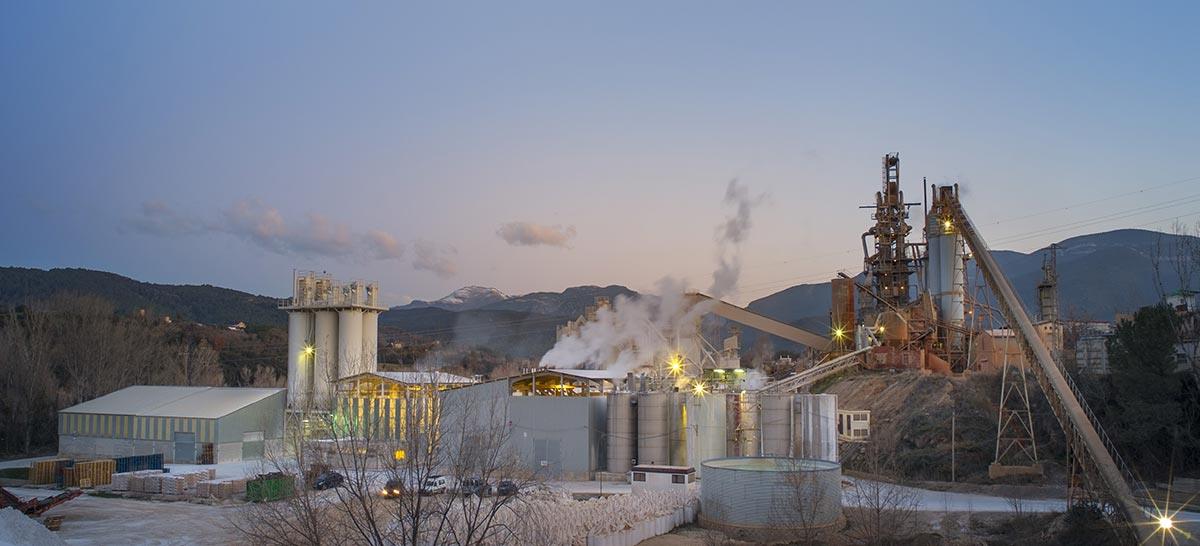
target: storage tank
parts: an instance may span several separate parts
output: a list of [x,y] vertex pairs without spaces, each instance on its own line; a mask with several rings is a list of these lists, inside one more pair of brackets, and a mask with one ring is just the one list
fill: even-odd
[[287,388],[288,406],[297,409],[301,409],[307,406],[312,388],[312,353],[306,349],[312,347],[313,323],[313,316],[310,312],[302,311],[290,311],[289,315],[288,336],[288,365]]
[[668,400],[670,423],[670,464],[678,466],[684,466],[688,465],[687,450],[687,443],[688,439],[686,430],[691,420],[685,403],[686,397],[685,393],[674,392],[668,394]]
[[726,426],[727,444],[726,453],[730,456],[758,456],[760,444],[758,433],[758,395],[743,391],[739,393],[731,393],[726,396]]
[[842,514],[841,465],[835,462],[805,459],[768,457],[710,459],[702,464],[704,477],[700,482],[700,507],[699,522],[702,527],[719,530],[736,540],[760,543],[779,542],[795,542],[799,539],[819,541],[824,533],[837,531],[845,523]]
[[637,443],[638,464],[650,464],[665,465],[670,463],[669,443],[670,439],[669,393],[663,392],[637,394],[638,445]]
[[794,455],[799,458],[833,461],[838,461],[837,427],[837,397],[833,394],[796,394],[794,402],[795,443]]
[[624,474],[630,471],[633,459],[637,456],[637,415],[636,396],[630,393],[611,393],[607,395],[607,472]]
[[[963,240],[958,228],[942,205],[955,198],[956,186],[933,187],[934,204],[927,219],[927,288],[937,305],[940,319],[951,326],[963,326],[965,307],[964,302],[965,290],[964,283]],[[954,330],[950,330],[950,341],[953,346],[960,347],[962,343],[962,334]]]
[[764,456],[791,457],[793,428],[792,423],[792,404],[793,396],[789,394],[764,394],[759,396],[760,412],[759,420],[761,425],[761,454]]
[[362,342],[362,347],[363,365],[361,369],[362,372],[374,372],[378,370],[378,320],[381,313],[368,310],[363,313]]
[[726,400],[724,396],[715,395],[697,396],[687,396],[686,404],[687,418],[686,436],[687,465],[696,468],[698,478],[703,476],[702,461],[726,457]]
[[339,328],[338,345],[340,351],[338,360],[337,377],[339,379],[351,376],[361,372],[364,364],[362,355],[363,327],[363,318],[364,312],[360,309],[343,309],[338,312],[338,324]]
[[315,326],[312,406],[318,409],[329,409],[333,394],[337,371],[339,331],[338,326],[338,311],[322,310],[315,313]]

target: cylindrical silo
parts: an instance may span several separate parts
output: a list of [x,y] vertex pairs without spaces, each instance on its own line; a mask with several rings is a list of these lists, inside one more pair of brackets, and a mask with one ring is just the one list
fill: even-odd
[[710,394],[701,396],[688,396],[686,402],[687,418],[687,465],[696,468],[697,477],[702,477],[703,471],[702,462],[712,459],[724,458],[726,454],[726,401],[724,396]]
[[611,393],[607,395],[607,472],[624,474],[630,471],[633,460],[636,456],[637,436],[637,407],[635,403],[635,395],[624,392],[620,393]]
[[638,393],[638,442],[637,446],[638,456],[638,464],[652,464],[663,465],[670,464],[669,442],[670,438],[669,393],[662,392]]
[[833,394],[796,394],[794,404],[795,442],[794,455],[799,458],[833,461],[838,461],[837,427],[837,397]]
[[835,462],[791,458],[754,457],[717,459],[702,463],[704,477],[700,481],[700,507],[699,522],[702,527],[720,530],[735,540],[762,543],[809,541],[821,541],[825,533],[838,531],[844,522],[842,514],[841,466]]
[[313,407],[320,409],[329,409],[337,377],[338,345],[339,337],[338,322],[338,312],[330,310],[322,310],[315,313],[315,328],[312,403]]
[[747,457],[759,455],[758,416],[758,394],[743,392],[726,394],[726,425],[727,447],[726,451],[729,456],[743,456]]
[[363,313],[362,309],[343,309],[338,312],[339,339],[338,343],[339,353],[337,372],[337,379],[348,377],[359,373],[362,367]]
[[684,393],[675,392],[668,394],[669,415],[670,419],[670,464],[680,466],[687,466],[687,443],[688,439],[686,430],[690,420],[685,402],[686,397]]
[[761,452],[763,456],[786,457],[791,456],[792,435],[793,431],[792,420],[792,394],[764,394],[759,396],[760,413],[759,420],[761,427]]
[[374,372],[378,370],[378,321],[380,313],[376,311],[368,310],[363,313],[362,340],[362,348],[363,366],[359,369],[363,372]]
[[306,311],[290,311],[289,315],[288,338],[288,374],[287,378],[288,392],[288,406],[295,409],[303,409],[307,406],[312,388],[312,339],[313,315]]

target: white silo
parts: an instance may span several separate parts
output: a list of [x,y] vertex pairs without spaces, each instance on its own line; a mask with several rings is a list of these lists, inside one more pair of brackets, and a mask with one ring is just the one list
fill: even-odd
[[360,372],[373,372],[378,370],[378,322],[380,314],[378,311],[370,310],[363,312],[362,323],[362,348],[363,365]]
[[833,394],[796,394],[794,402],[795,449],[794,456],[799,458],[838,462],[837,424],[837,396]]
[[337,370],[337,378],[340,379],[354,375],[361,372],[363,367],[363,317],[364,313],[361,309],[352,308],[348,309],[341,309],[338,313],[338,325],[339,331],[338,342],[339,354]]
[[292,408],[301,409],[308,406],[313,384],[313,358],[315,351],[313,347],[313,313],[306,311],[294,310],[289,312],[288,347],[288,406]]
[[319,409],[329,409],[338,372],[338,354],[339,337],[338,312],[331,310],[320,310],[315,313],[315,344],[313,375],[313,407]]

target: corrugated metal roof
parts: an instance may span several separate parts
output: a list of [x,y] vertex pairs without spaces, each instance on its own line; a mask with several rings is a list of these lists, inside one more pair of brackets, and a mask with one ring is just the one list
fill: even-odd
[[345,378],[339,381],[351,380],[366,375],[376,376],[386,379],[411,385],[423,385],[430,384],[449,385],[474,383],[473,379],[453,374],[437,371],[405,371],[397,372],[393,371],[383,372],[376,371],[359,374]]
[[611,380],[623,377],[626,375],[612,370],[602,369],[569,369],[548,368],[544,369],[539,369],[538,372],[542,372],[561,373],[567,375],[595,380],[600,379]]
[[132,386],[86,402],[60,410],[60,412],[123,415],[203,418],[212,419],[219,418],[285,390],[280,388],[187,387],[181,386]]

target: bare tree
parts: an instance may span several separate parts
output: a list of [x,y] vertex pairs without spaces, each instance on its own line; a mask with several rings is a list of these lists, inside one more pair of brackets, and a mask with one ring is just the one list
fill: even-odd
[[[308,479],[302,480],[297,496],[279,510],[248,507],[239,529],[254,542],[265,532],[289,537],[284,544],[334,544],[334,536],[352,543],[377,545],[512,544],[512,531],[507,525],[524,505],[518,496],[489,495],[482,489],[464,495],[454,489],[443,494],[424,495],[421,487],[440,474],[452,484],[472,479],[493,486],[501,479],[515,480],[518,486],[530,484],[530,475],[522,479],[512,455],[504,399],[457,395],[437,383],[437,375],[430,373],[428,382],[361,398],[352,404],[338,405],[357,394],[349,390],[340,397],[331,412],[308,412],[308,433],[291,433],[291,455],[271,462],[274,470],[298,476],[315,467],[334,471],[345,477],[342,485],[326,492],[312,492]],[[362,401],[390,401],[390,411],[380,411],[381,402],[364,409]],[[248,519],[266,520],[255,524],[245,523]],[[304,429],[293,422],[291,429]]]
[[862,544],[881,544],[892,543],[908,534],[913,517],[919,504],[919,500],[916,491],[898,484],[884,481],[879,477],[890,473],[891,464],[881,451],[877,443],[871,441],[866,445],[867,471],[872,475],[872,479],[857,479],[848,495],[857,517],[855,522],[847,529],[847,534]]
[[56,408],[56,386],[52,366],[53,339],[48,317],[25,307],[22,312],[10,311],[3,319],[3,327],[0,331],[0,380],[4,395],[0,403],[0,413],[9,424],[8,430],[15,431],[16,435],[6,438],[9,449],[17,448],[26,453],[30,451],[34,443],[34,436],[46,423],[53,421]]
[[820,480],[820,473],[807,460],[794,459],[780,459],[786,467],[782,470],[786,486],[785,498],[773,504],[771,516],[778,526],[796,530],[797,543],[807,545],[821,543],[830,522],[824,521],[830,515],[823,511],[822,507],[832,504],[841,506],[841,498],[831,498],[840,495],[840,482],[833,482],[834,489]]

